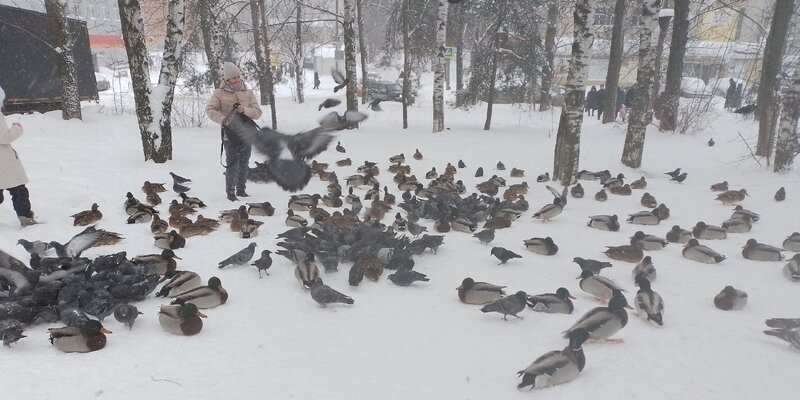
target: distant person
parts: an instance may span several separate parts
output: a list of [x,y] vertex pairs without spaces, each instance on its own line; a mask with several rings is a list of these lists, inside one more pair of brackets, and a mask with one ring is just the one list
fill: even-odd
[[314,71],[314,84],[313,89],[319,89],[319,86],[321,82],[317,71]]
[[734,103],[732,106],[733,109],[738,109],[742,104],[743,89],[743,85],[742,83],[738,83],[736,90],[734,99]]
[[585,108],[585,112],[590,116],[594,115],[595,104],[597,92],[596,86],[592,86],[590,90],[586,95]]
[[[25,171],[17,153],[11,143],[19,138],[23,133],[23,128],[18,122],[14,122],[9,129],[2,111],[0,113],[0,190],[0,203],[4,201],[3,191],[8,190],[12,198],[12,203],[21,225],[24,227],[38,223],[34,218],[29,197],[29,191],[25,185],[28,181]],[[0,87],[0,106],[2,106],[5,96],[5,92]]]
[[251,145],[242,143],[236,135],[229,135],[228,128],[231,118],[243,117],[245,124],[254,125],[253,120],[260,118],[262,113],[259,103],[253,91],[247,88],[241,77],[241,70],[233,63],[225,62],[223,68],[223,79],[219,88],[214,91],[206,107],[206,113],[211,120],[221,125],[222,129],[222,142],[226,157],[225,168],[225,189],[228,200],[237,201],[238,197],[247,197],[246,188],[247,177],[249,170],[249,161],[251,153]]
[[737,86],[735,81],[731,78],[729,81],[729,86],[726,92],[724,108],[728,110],[734,108],[734,104],[735,100]]
[[597,98],[596,102],[597,118],[599,120],[601,119],[601,115],[603,111],[602,106],[602,105],[604,101],[606,90],[604,84],[601,84],[596,96]]
[[636,93],[635,85],[632,85],[626,92],[625,96],[624,105],[629,111],[632,107],[633,103]]

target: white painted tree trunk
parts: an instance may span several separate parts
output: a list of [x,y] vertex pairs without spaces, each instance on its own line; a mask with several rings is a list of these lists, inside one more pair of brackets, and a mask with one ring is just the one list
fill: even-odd
[[52,47],[58,52],[58,64],[62,85],[62,116],[63,120],[76,119],[82,119],[77,76],[73,53],[74,39],[77,35],[76,31],[70,33],[66,18],[67,10],[67,4],[65,0],[45,0],[45,7],[48,17],[48,25]]
[[444,130],[444,102],[445,64],[444,49],[446,37],[447,14],[448,4],[446,0],[438,0],[436,36],[437,55],[434,61],[434,76],[433,99],[433,132],[439,132]]
[[594,0],[577,0],[573,14],[574,28],[574,37],[567,81],[565,104],[561,113],[554,156],[554,180],[558,180],[565,186],[575,181],[579,165],[581,127],[582,127],[586,80],[588,75],[588,63],[589,51],[594,39],[594,35],[591,29],[591,16],[594,5]]
[[181,55],[182,30],[184,23],[184,0],[168,0],[167,28],[162,61],[158,83],[154,88],[149,81],[149,65],[144,33],[144,24],[139,0],[118,0],[123,36],[127,51],[139,126],[145,160],[152,160],[157,163],[163,163],[172,158],[171,127],[171,114],[173,97]]
[[358,99],[356,93],[357,80],[356,49],[356,41],[354,24],[355,20],[355,11],[354,0],[343,0],[343,34],[345,58],[345,73],[348,83],[346,89],[346,96],[347,110],[354,111],[358,111]]
[[650,99],[652,91],[654,75],[654,53],[652,45],[652,35],[657,23],[660,0],[643,0],[641,20],[637,75],[637,84],[634,97],[621,161],[625,165],[632,168],[641,167],[646,129],[652,118],[652,112]]
[[800,145],[798,142],[798,120],[800,117],[800,57],[796,57],[794,64],[794,72],[783,94],[782,105],[782,110],[778,127],[778,131],[776,141],[776,150],[774,166],[774,172],[783,173],[789,172],[792,168],[793,160],[800,152]]

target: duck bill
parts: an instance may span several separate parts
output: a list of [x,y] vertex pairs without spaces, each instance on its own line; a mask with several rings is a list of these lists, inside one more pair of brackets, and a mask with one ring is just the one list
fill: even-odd
[[198,310],[197,315],[198,317],[203,318],[207,318],[207,315],[204,314]]
[[176,255],[175,255],[171,258],[173,258],[177,259],[182,260],[182,258]]
[[577,299],[577,297],[570,295],[568,295],[569,298],[575,300]]
[[462,290],[463,289],[463,285],[460,286],[455,289],[456,290]]
[[110,334],[113,333],[113,332],[103,327],[102,327],[99,332],[106,334]]
[[627,304],[623,307],[630,310],[634,310],[634,308],[629,305],[627,305]]

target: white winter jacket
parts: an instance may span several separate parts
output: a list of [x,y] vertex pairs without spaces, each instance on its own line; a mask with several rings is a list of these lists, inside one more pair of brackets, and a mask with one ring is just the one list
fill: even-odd
[[21,162],[11,143],[22,135],[23,129],[19,126],[13,126],[9,128],[2,113],[0,113],[0,189],[7,189],[26,184],[28,180]]

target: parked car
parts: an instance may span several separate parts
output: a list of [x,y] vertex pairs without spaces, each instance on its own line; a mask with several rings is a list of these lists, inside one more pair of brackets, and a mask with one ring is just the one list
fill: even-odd
[[[388,101],[403,102],[403,89],[401,84],[397,83],[382,81],[372,83],[367,85],[368,97],[371,99],[377,99],[383,101]],[[408,104],[414,104],[416,94],[413,90]]]
[[98,92],[108,90],[110,89],[110,82],[101,75],[97,74],[95,74]]

